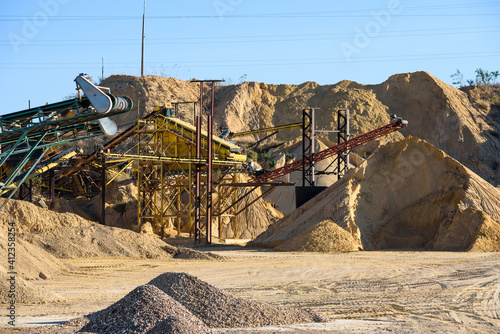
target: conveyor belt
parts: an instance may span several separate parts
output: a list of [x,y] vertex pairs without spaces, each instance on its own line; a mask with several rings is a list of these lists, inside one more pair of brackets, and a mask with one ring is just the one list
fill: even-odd
[[395,118],[396,120],[389,124],[336,145],[293,162],[284,166],[255,177],[250,180],[250,182],[260,183],[275,179],[279,177],[301,169],[304,165],[308,166],[313,162],[318,162],[327,158],[347,151],[373,140],[386,135],[392,132],[397,131],[407,126],[407,121],[405,121],[400,118]]

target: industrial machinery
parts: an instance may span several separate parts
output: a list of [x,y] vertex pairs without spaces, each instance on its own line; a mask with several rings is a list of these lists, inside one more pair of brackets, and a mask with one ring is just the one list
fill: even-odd
[[[45,105],[0,116],[0,143],[1,147],[0,160],[1,177],[0,188],[0,194],[12,190],[11,197],[16,189],[20,186],[37,167],[47,152],[52,148],[58,145],[105,134],[112,135],[117,132],[117,125],[108,117],[132,110],[133,102],[127,97],[117,97],[111,94],[107,88],[95,86],[86,75],[80,74],[75,80],[79,94],[83,91],[84,96],[69,100]],[[19,177],[22,173],[24,177]]]
[[299,123],[295,123],[278,126],[260,129],[254,130],[245,131],[237,133],[235,133],[228,131],[224,132],[224,136],[230,139],[252,135],[270,132],[280,131],[280,130],[297,128],[301,128],[302,126],[302,122],[297,122]]
[[264,182],[275,179],[279,177],[290,173],[294,171],[299,170],[313,162],[318,162],[327,158],[352,149],[373,140],[386,135],[392,132],[397,131],[407,126],[408,122],[400,117],[393,115],[391,118],[391,123],[379,128],[328,148],[324,150],[302,158],[282,167],[257,176],[251,179],[250,182]]
[[[276,134],[282,130],[289,129],[302,128],[304,123],[299,121],[298,123],[294,123],[278,126],[253,130],[245,131],[237,133],[233,133],[227,129],[222,129],[220,137],[226,139],[233,139],[247,136],[260,134],[265,133],[272,132],[272,133],[260,139],[254,143],[247,147],[251,148],[259,144],[263,141]],[[308,124],[304,125],[307,126]]]
[[[138,193],[138,231],[145,222],[161,228],[162,234],[167,223],[175,226],[179,235],[182,224],[187,224],[190,232],[194,228],[195,240],[199,240],[203,234],[207,242],[211,242],[212,224],[218,224],[220,237],[222,220],[231,221],[233,233],[237,236],[237,216],[274,187],[294,185],[273,180],[332,156],[346,155],[353,148],[405,127],[408,123],[395,115],[389,124],[349,140],[348,125],[348,114],[339,113],[339,128],[329,132],[339,132],[338,144],[319,152],[305,150],[302,159],[272,171],[262,173],[249,180],[239,178],[247,158],[241,147],[227,139],[278,131],[286,129],[302,128],[312,143],[314,136],[314,111],[309,119],[304,116],[302,122],[236,133],[225,132],[225,137],[219,138],[211,134],[210,116],[206,132],[201,128],[203,91],[200,85],[200,100],[194,103],[195,126],[173,116],[171,104],[156,108],[153,112],[88,156],[77,156],[72,163],[58,169],[57,179],[67,179],[70,175],[83,190],[88,180],[101,193],[102,207],[102,224],[105,217],[105,188],[112,180],[106,180],[106,172],[111,166],[122,164],[124,169],[136,162]],[[52,190],[55,177],[54,167],[62,161],[75,156],[78,152],[74,150],[53,155],[48,159],[42,160],[48,149],[61,144],[105,134],[114,135],[118,127],[107,117],[129,111],[132,107],[132,101],[126,97],[116,97],[105,88],[96,86],[83,74],[75,79],[78,89],[85,94],[74,99],[0,116],[0,143],[2,147],[0,166],[1,176],[0,195],[16,189],[31,177],[45,172],[50,169]],[[135,136],[136,154],[111,153],[112,148]],[[85,174],[91,168],[101,175],[100,186]],[[247,196],[260,187],[268,188],[261,195]],[[213,95],[211,113],[214,108]]]

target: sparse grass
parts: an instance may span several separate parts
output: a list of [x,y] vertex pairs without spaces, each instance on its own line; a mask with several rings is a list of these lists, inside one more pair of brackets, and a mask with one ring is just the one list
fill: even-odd
[[490,110],[490,102],[485,100],[477,100],[476,103],[477,107],[480,109],[484,110],[485,112],[489,112]]
[[488,113],[488,115],[496,119],[500,116],[500,86],[495,84],[496,85],[483,85],[462,87],[461,90],[467,93],[470,102],[476,109],[481,110]]

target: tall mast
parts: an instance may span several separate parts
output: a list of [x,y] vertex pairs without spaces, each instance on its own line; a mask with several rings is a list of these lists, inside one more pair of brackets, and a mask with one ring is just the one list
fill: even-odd
[[146,1],[144,1],[143,17],[142,24],[142,43],[141,62],[141,77],[145,76],[144,75],[144,50],[145,32],[145,15],[146,5]]

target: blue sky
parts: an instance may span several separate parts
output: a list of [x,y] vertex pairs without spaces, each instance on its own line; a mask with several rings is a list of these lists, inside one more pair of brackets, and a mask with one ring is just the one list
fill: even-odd
[[[299,84],[308,80],[328,85],[346,79],[365,84],[376,84],[384,81],[392,74],[424,70],[449,83],[451,75],[459,68],[466,78],[475,78],[474,69],[500,70],[500,1],[474,0],[437,1],[387,0],[356,1],[310,0],[195,0],[173,1],[148,0],[146,10],[146,56],[145,73],[185,79],[225,79],[230,83],[239,83],[242,79],[277,84]],[[29,99],[32,106],[58,101],[74,92],[74,78],[83,71],[99,79],[104,56],[104,75],[119,74],[140,75],[141,33],[143,1],[127,1],[25,0],[21,1],[3,1],[0,5],[0,115],[27,108]]]

